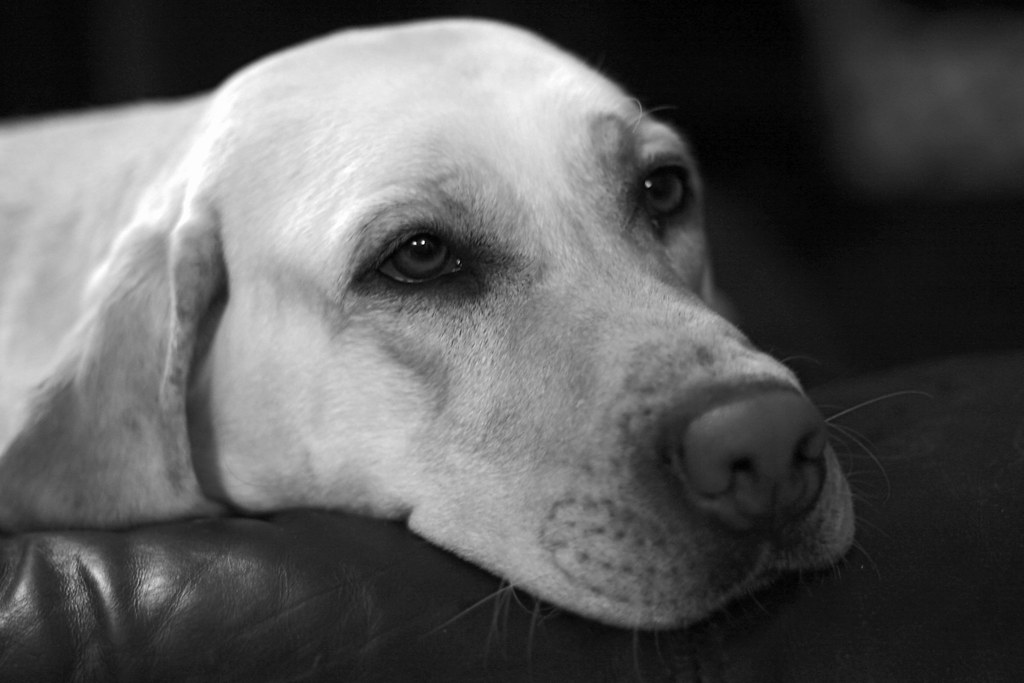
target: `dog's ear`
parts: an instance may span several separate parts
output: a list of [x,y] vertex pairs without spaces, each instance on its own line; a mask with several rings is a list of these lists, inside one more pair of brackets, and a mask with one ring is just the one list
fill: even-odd
[[0,526],[16,529],[121,525],[215,513],[219,508],[203,496],[192,465],[185,416],[185,392],[198,329],[204,315],[224,291],[224,272],[216,220],[212,212],[192,209],[183,213],[178,206],[157,210],[149,218],[135,222],[118,236],[106,261],[91,279],[82,316],[61,350],[58,361],[33,398],[22,424],[0,458]]

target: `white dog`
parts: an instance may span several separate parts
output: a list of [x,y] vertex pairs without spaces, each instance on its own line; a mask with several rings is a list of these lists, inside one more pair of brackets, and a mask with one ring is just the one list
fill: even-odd
[[676,131],[639,111],[634,99],[587,66],[526,31],[484,21],[451,20],[345,32],[271,56],[240,72],[210,96],[14,125],[0,133],[0,524],[8,530],[120,526],[198,516],[312,506],[404,519],[413,531],[559,606],[612,624],[657,628],[692,623],[784,570],[825,566],[842,556],[853,538],[850,491],[826,442],[823,422],[788,369],[753,347],[709,306],[710,275],[701,220],[701,189],[692,156]]

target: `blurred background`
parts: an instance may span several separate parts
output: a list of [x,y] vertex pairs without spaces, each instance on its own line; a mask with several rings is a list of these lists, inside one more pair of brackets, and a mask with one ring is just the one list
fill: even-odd
[[0,117],[20,117],[141,99],[173,97],[209,89],[240,66],[280,47],[343,27],[443,15],[475,15],[509,20],[531,28],[573,51],[627,87],[691,136],[709,183],[708,223],[720,286],[734,303],[740,324],[759,345],[788,360],[810,384],[937,356],[1021,348],[1024,336],[1024,2],[1005,0],[734,0],[541,2],[380,0],[361,3],[330,0],[11,0],[0,4]]

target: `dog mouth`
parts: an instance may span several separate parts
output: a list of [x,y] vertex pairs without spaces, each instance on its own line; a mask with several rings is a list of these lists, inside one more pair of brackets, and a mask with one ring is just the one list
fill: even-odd
[[564,587],[552,601],[598,620],[624,627],[660,629],[688,626],[703,620],[732,602],[763,589],[789,574],[822,570],[840,559],[853,542],[853,516],[850,492],[833,453],[825,447],[824,480],[815,502],[798,510],[783,522],[737,529],[689,502],[681,484],[664,476],[653,484],[650,477],[634,474],[644,488],[631,495],[621,488],[603,495],[591,493],[566,494],[551,505],[541,525],[539,539],[548,561],[557,571]]
[[609,499],[586,498],[562,500],[551,509],[542,536],[542,544],[553,564],[570,587],[568,596],[561,596],[560,603],[602,621],[633,628],[674,628],[699,622],[731,602],[771,584],[787,572],[807,565],[801,561],[800,535],[795,531],[784,536],[749,538],[725,537],[706,530],[696,533],[679,529],[652,515],[639,512]]

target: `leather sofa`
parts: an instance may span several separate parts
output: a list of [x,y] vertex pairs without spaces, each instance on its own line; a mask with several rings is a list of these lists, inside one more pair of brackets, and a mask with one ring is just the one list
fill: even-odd
[[1024,353],[952,359],[830,385],[812,392],[826,416],[869,402],[830,421],[857,499],[857,546],[835,570],[790,578],[695,627],[671,632],[633,632],[606,627],[533,603],[528,596],[501,588],[499,580],[422,541],[397,524],[322,512],[290,511],[262,519],[199,520],[116,532],[58,532],[0,536],[0,681],[128,680],[307,681],[981,681],[1024,680]]

